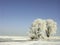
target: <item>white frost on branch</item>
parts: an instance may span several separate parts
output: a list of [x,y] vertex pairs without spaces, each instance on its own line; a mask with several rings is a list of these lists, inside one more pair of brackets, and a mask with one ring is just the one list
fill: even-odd
[[[49,28],[50,30],[51,35],[52,34],[56,33],[57,28],[57,24],[54,20],[50,19],[48,19],[46,20],[47,26],[47,27],[51,27]],[[48,30],[48,29],[47,28],[47,30]]]
[[40,19],[36,19],[36,21],[35,19],[30,28],[30,37],[38,39],[39,38],[42,36],[43,38],[43,31],[46,30],[46,25],[45,20]]

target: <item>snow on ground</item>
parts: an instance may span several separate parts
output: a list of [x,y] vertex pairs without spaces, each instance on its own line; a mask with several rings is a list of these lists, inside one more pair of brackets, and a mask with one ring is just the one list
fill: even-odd
[[[7,39],[19,40],[26,40],[30,38],[27,36],[0,36],[0,38]],[[59,39],[60,41],[60,36],[56,36],[54,37],[50,37],[50,39]]]
[[29,38],[26,36],[0,36],[0,38],[4,39],[8,39],[17,40],[25,40]]
[[[44,40],[34,41],[25,41],[29,39],[29,37],[25,36],[0,36],[0,39],[6,39],[9,40],[10,39],[15,40],[19,40],[15,42],[13,41],[11,41],[7,42],[9,41],[4,42],[0,42],[0,45],[60,45],[60,41],[48,41],[46,40],[42,41]],[[58,39],[60,40],[60,37],[50,37],[50,39],[55,39],[53,40]],[[1,41],[2,40],[0,40],[0,41]]]
[[29,41],[27,42],[0,42],[0,45],[60,45],[60,42],[52,42],[40,41]]

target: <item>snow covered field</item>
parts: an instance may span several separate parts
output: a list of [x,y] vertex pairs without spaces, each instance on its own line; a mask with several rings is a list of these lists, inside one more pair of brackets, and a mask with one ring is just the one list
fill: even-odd
[[50,42],[38,41],[32,41],[30,42],[0,42],[0,45],[60,45],[60,42]]
[[[51,38],[53,37],[50,38],[55,40],[55,41],[44,41],[46,40],[42,41],[44,40],[34,41],[25,41],[29,39],[28,37],[18,36],[0,36],[0,45],[60,45],[60,41],[56,41],[57,40],[60,40],[60,38],[59,37],[55,37]],[[11,41],[13,40],[17,40],[19,41]],[[3,41],[1,40],[2,38],[3,40]],[[10,40],[11,38],[12,40]],[[4,41],[4,40],[5,40],[6,41]]]

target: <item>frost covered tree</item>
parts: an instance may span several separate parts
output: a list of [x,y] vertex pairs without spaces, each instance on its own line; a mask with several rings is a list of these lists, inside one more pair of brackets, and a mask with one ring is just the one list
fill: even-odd
[[40,19],[36,19],[36,21],[35,19],[30,28],[29,35],[32,40],[35,40],[40,38],[40,37],[44,38],[43,35],[44,30],[46,30],[46,25],[45,20]]
[[46,28],[47,28],[46,32],[46,36],[49,37],[53,34],[56,33],[57,27],[57,25],[55,21],[51,19],[47,19],[46,22]]
[[44,20],[42,19],[38,19],[34,20],[34,22],[32,24],[30,28],[29,35],[31,39],[32,40],[36,40],[42,38],[46,37],[45,36],[49,37],[53,34],[56,33],[57,27],[57,25],[55,21],[51,19]]

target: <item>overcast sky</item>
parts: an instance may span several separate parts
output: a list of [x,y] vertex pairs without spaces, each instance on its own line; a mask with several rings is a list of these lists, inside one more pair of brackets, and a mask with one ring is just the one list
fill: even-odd
[[58,28],[57,33],[57,35],[60,35],[60,0],[0,0],[0,35],[26,35],[26,34],[28,31],[28,29],[33,21],[38,18],[46,19],[50,19],[48,18],[55,20],[57,23]]

